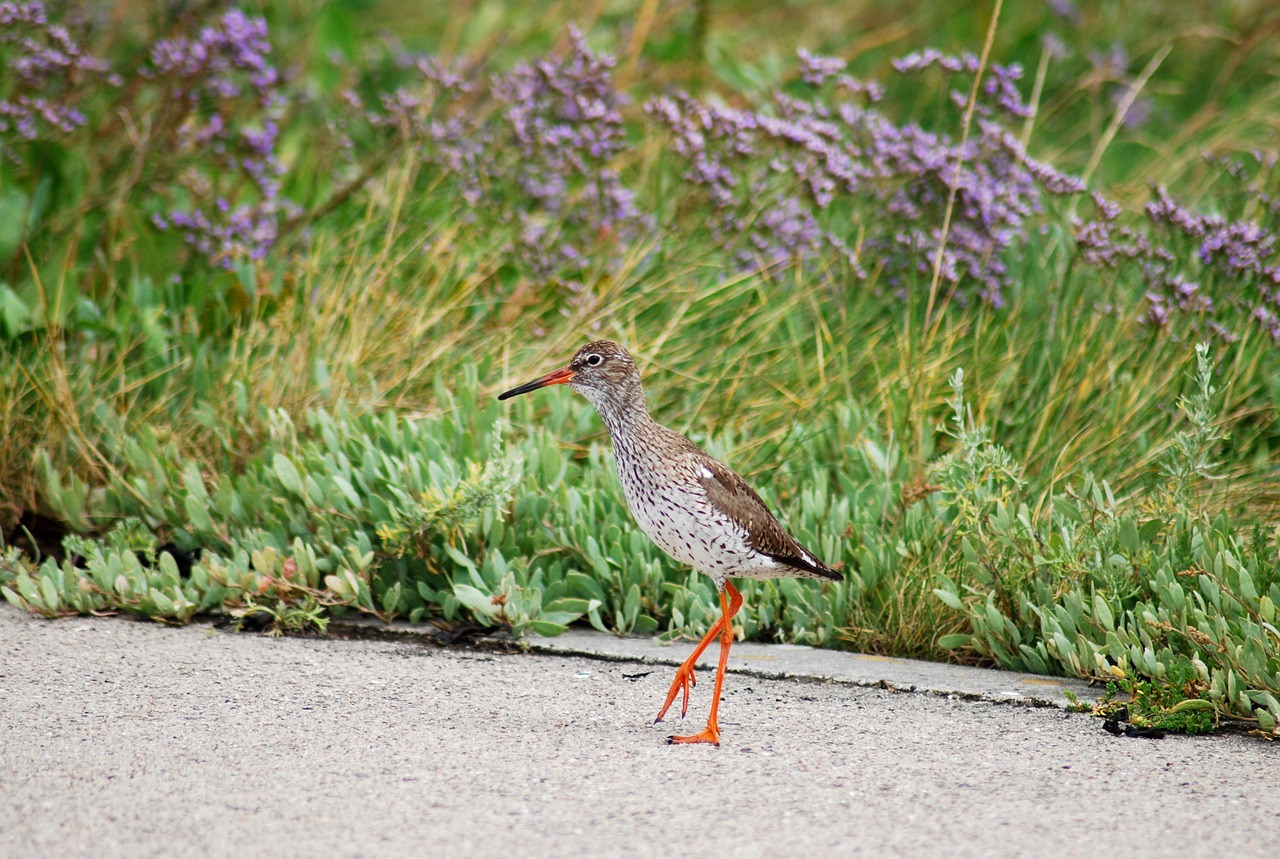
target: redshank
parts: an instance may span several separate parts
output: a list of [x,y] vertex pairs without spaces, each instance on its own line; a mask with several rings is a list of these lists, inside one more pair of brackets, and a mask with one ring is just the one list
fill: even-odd
[[730,577],[761,579],[788,576],[836,580],[843,578],[788,534],[755,491],[737,474],[703,452],[687,439],[650,418],[637,366],[625,347],[602,339],[581,347],[566,366],[499,395],[499,401],[551,385],[566,384],[591,401],[612,436],[617,470],[629,510],[643,532],[670,556],[712,577],[719,591],[721,616],[678,670],[655,722],[661,721],[679,693],[683,693],[681,716],[687,715],[691,687],[696,685],[694,665],[717,635],[720,640],[719,659],[707,727],[698,734],[669,737],[670,743],[719,743],[718,708],[733,634],[731,621],[743,602]]

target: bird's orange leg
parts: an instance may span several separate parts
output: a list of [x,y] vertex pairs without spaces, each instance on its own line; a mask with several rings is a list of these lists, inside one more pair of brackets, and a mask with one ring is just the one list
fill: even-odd
[[681,719],[687,714],[691,687],[696,686],[696,679],[694,671],[695,663],[713,640],[720,635],[724,620],[722,614],[691,654],[677,670],[665,701],[654,723],[661,721],[679,693],[683,691]]
[[[694,735],[669,737],[669,742],[675,744],[708,742],[719,746],[718,709],[729,652],[733,639],[731,620],[742,605],[742,597],[730,582],[726,581],[725,587],[720,594],[722,617],[719,623],[711,629],[713,633],[719,628],[721,646],[710,712],[707,724],[703,731]],[[692,656],[679,669],[663,712],[674,698],[675,691],[684,671],[688,667],[688,677],[692,680],[692,665],[697,656],[707,647],[711,639],[710,632]],[[685,691],[687,708],[688,686]]]
[[[654,723],[661,721],[678,694],[683,690],[682,719],[687,713],[691,686],[696,686],[694,667],[697,661],[713,640],[720,635],[725,623],[724,593],[722,593],[722,617],[717,620],[692,653],[678,669],[673,680],[666,699]],[[730,603],[727,611],[730,618],[735,615],[742,603],[741,594],[726,580],[726,591],[729,596]]]

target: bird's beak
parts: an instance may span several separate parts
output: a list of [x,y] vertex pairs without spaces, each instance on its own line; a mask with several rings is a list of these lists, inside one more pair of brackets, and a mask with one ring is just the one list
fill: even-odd
[[575,377],[575,372],[568,367],[564,367],[539,378],[500,394],[496,399],[503,400],[548,386],[568,383]]

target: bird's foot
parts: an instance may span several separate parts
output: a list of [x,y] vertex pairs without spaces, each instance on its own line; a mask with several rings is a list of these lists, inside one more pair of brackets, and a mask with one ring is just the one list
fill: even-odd
[[719,735],[718,726],[714,724],[708,724],[701,733],[693,735],[675,735],[668,737],[668,744],[685,744],[710,743],[719,748]]
[[661,721],[678,695],[683,691],[683,698],[681,712],[681,719],[687,714],[691,688],[696,686],[696,677],[691,660],[678,668],[665,701],[658,715],[655,720],[655,724]]

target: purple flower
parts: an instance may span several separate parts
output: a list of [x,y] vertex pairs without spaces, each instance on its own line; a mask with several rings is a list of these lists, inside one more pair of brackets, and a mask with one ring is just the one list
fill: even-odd
[[43,2],[4,2],[0,5],[0,60],[5,63],[6,73],[0,80],[0,157],[17,160],[8,139],[31,141],[69,133],[86,124],[86,117],[75,105],[81,83],[90,78],[114,86],[120,83],[104,61],[84,55],[65,27],[49,23]]
[[1121,44],[1117,42],[1113,44],[1110,50],[1105,54],[1095,51],[1089,51],[1089,59],[1096,75],[1105,80],[1118,80],[1124,77],[1127,72],[1129,61],[1129,57]]
[[177,112],[177,151],[170,156],[189,160],[189,166],[177,174],[186,199],[165,216],[152,218],[158,229],[177,229],[197,252],[226,269],[240,260],[262,260],[276,241],[281,221],[294,206],[280,197],[279,177],[284,171],[275,153],[285,101],[280,89],[281,79],[270,59],[271,47],[266,20],[232,9],[191,37],[182,36],[158,41],[152,47],[150,76],[164,91],[171,110]]
[[421,158],[455,186],[471,217],[494,225],[511,237],[511,253],[525,273],[540,281],[562,284],[570,308],[590,300],[581,283],[585,272],[594,265],[614,266],[625,243],[651,230],[653,220],[639,209],[633,192],[625,186],[613,162],[628,148],[621,109],[626,98],[612,84],[613,57],[591,51],[582,33],[570,26],[568,51],[549,55],[485,80],[427,57],[402,56],[400,65],[417,71],[421,81],[383,96],[376,108],[365,108],[365,101],[352,94],[346,99],[372,127],[415,149]]
[[1083,24],[1083,17],[1073,0],[1048,0],[1048,4],[1053,13],[1069,22],[1072,26],[1079,27]]
[[1066,59],[1072,56],[1072,50],[1063,39],[1050,30],[1041,37],[1041,45],[1045,52],[1052,58],[1058,60]]
[[[813,84],[835,79],[837,85],[827,97],[798,98],[775,92],[769,109],[750,111],[700,101],[684,94],[653,98],[645,109],[671,135],[670,150],[686,164],[684,179],[711,205],[711,232],[744,266],[770,266],[832,254],[849,264],[856,276],[865,276],[860,260],[874,259],[892,280],[907,272],[929,277],[940,241],[943,213],[954,191],[955,205],[942,259],[942,277],[949,282],[973,284],[978,297],[999,306],[1009,274],[1005,258],[1024,236],[1031,217],[1041,209],[1041,195],[1069,195],[1084,191],[1083,183],[1029,157],[1004,121],[1028,113],[1015,85],[1022,72],[1018,67],[991,66],[980,92],[977,133],[964,145],[912,122],[898,124],[873,107],[881,92],[879,84],[861,84],[844,73],[844,62],[800,53],[801,74]],[[901,75],[936,68],[946,75],[972,76],[979,65],[976,56],[951,57],[930,49],[894,61]],[[859,236],[861,254],[852,251],[852,236]]]
[[[612,162],[627,148],[621,108],[623,96],[614,88],[611,72],[613,57],[591,52],[583,35],[572,25],[569,31],[571,46],[566,56],[549,56],[492,79],[490,90],[501,106],[500,120],[484,131],[490,143],[477,159],[490,182],[502,181],[523,189],[526,197],[524,218],[552,217],[560,240],[551,243],[523,231],[515,249],[530,273],[541,279],[569,275],[570,282],[592,262],[579,248],[581,244],[624,240],[650,228],[652,221],[637,208],[633,193],[626,189]],[[502,157],[492,148],[503,146]]]
[[[1270,209],[1255,207],[1253,216],[1235,218],[1216,212],[1198,212],[1181,205],[1164,187],[1155,187],[1152,200],[1143,208],[1144,225],[1120,225],[1120,207],[1096,194],[1092,196],[1099,215],[1092,220],[1075,222],[1077,244],[1084,262],[1107,270],[1135,264],[1146,288],[1147,307],[1142,318],[1151,325],[1175,332],[1184,329],[1192,336],[1202,331],[1230,341],[1240,336],[1233,326],[1256,323],[1267,335],[1280,342],[1274,311],[1280,290],[1280,239],[1268,220]],[[1243,162],[1207,157],[1210,162],[1222,167],[1225,175],[1244,187],[1244,198],[1260,201],[1265,193],[1263,179],[1271,156],[1255,152],[1252,169]]]
[[843,73],[846,67],[846,62],[838,58],[821,56],[812,54],[801,47],[797,52],[800,62],[800,68],[802,79],[807,83],[813,86],[821,86],[828,80]]

